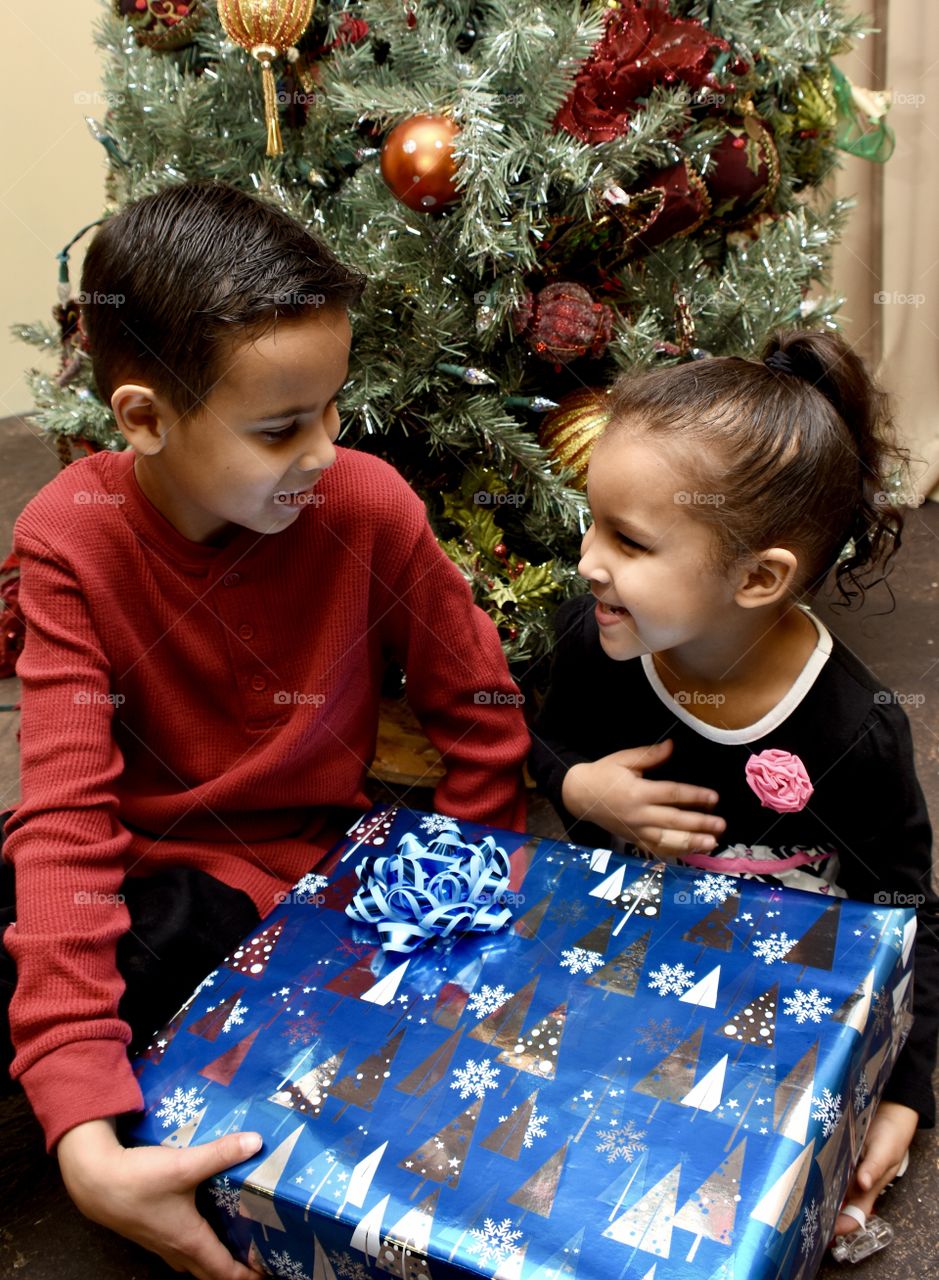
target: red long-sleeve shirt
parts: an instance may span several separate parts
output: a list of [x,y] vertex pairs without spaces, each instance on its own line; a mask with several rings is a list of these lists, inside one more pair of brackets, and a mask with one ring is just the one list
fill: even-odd
[[447,766],[434,803],[453,815],[519,828],[525,816],[520,772],[529,741],[495,629],[472,603],[467,585],[435,541],[420,500],[391,466],[340,448],[307,507],[288,529],[268,536],[237,528],[224,547],[193,543],[177,531],[141,493],[130,453],[101,453],[71,464],[30,502],[15,524],[14,546],[22,567],[21,598],[28,630],[17,673],[22,677],[22,801],[8,824],[4,853],[15,865],[17,920],[3,936],[19,972],[9,1017],[16,1053],[11,1073],[21,1080],[51,1146],[75,1124],[140,1108],[142,1099],[127,1056],[130,1029],[116,1014],[124,983],[115,965],[115,945],[130,923],[119,893],[125,876],[152,874],[171,865],[197,868],[250,895],[262,916],[273,908],[276,896],[316,864],[355,811],[368,806],[362,780],[375,748],[381,675],[389,657],[402,663],[411,704]]

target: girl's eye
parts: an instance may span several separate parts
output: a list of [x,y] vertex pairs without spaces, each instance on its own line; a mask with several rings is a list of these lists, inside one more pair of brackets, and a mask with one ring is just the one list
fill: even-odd
[[623,545],[635,550],[643,552],[649,550],[624,533],[617,531],[616,536],[617,540]]

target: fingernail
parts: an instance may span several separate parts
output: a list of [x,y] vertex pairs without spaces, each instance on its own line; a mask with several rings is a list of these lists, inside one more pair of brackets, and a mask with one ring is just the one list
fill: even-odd
[[241,1145],[242,1152],[245,1159],[259,1151],[264,1142],[261,1134],[257,1133],[248,1133],[243,1135],[242,1134]]

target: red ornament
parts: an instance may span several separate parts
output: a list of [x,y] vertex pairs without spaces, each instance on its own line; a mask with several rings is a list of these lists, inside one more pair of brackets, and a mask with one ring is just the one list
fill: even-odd
[[580,71],[570,94],[554,120],[555,129],[564,129],[584,142],[592,144],[610,140],[624,133],[639,99],[647,97],[657,83],[681,81],[698,89],[705,81],[718,52],[730,50],[726,41],[706,30],[699,21],[672,17],[666,0],[626,0],[608,14],[605,33]]
[[705,221],[710,212],[710,203],[706,186],[698,174],[685,160],[653,176],[649,190],[659,190],[664,196],[663,202],[650,224],[637,238],[638,243],[647,249],[656,246],[673,237],[690,235]]
[[765,210],[772,200],[778,186],[780,174],[778,155],[772,135],[764,122],[754,114],[746,116],[740,124],[728,125],[724,136],[712,151],[703,173],[715,216],[730,222],[744,221]]
[[609,306],[595,301],[587,289],[575,283],[559,282],[548,286],[532,297],[529,293],[512,317],[517,334],[525,334],[532,350],[543,359],[565,365],[589,352],[595,357],[603,355],[612,335],[614,313]]
[[388,134],[381,151],[381,172],[386,183],[397,198],[411,209],[420,212],[434,212],[460,198],[454,180],[458,166],[453,157],[453,142],[461,130],[450,119],[440,116],[418,115],[400,123]]

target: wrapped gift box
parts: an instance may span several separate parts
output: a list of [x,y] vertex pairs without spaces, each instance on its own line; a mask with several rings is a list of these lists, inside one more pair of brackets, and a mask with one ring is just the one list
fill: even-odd
[[[208,977],[137,1062],[147,1108],[129,1136],[134,1142],[182,1146],[246,1128],[265,1135],[263,1151],[209,1183],[206,1210],[235,1253],[279,1276],[325,1280],[396,1276],[424,1280],[480,1274],[510,1280],[673,1280],[812,1276],[820,1261],[874,1108],[909,1025],[914,912],[801,892],[506,832],[491,832],[509,859],[511,924],[492,934],[466,933],[402,955],[383,952],[375,928],[346,916],[363,855],[394,851],[409,833],[433,849],[448,820],[399,808],[370,813],[340,846],[331,876],[307,875],[257,931]],[[489,830],[461,822],[458,837],[477,845]]]

